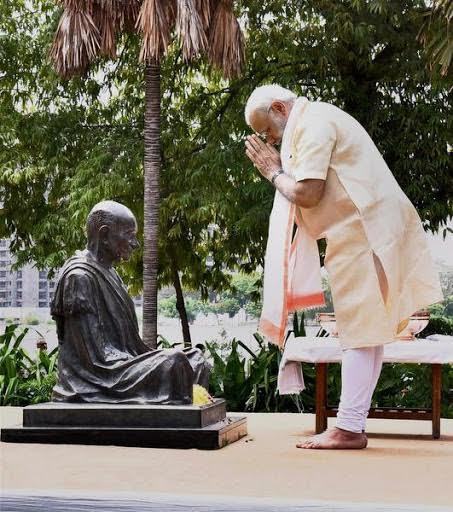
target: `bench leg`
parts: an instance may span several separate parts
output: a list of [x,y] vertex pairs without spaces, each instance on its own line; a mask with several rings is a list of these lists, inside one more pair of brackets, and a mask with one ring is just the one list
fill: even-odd
[[316,432],[317,434],[321,433],[327,429],[327,367],[328,367],[327,363],[318,363],[315,365],[316,373],[316,402],[315,406],[316,418]]
[[441,380],[442,376],[442,364],[432,364],[432,431],[432,435],[434,439],[440,439],[440,428],[441,406],[441,388],[442,384]]

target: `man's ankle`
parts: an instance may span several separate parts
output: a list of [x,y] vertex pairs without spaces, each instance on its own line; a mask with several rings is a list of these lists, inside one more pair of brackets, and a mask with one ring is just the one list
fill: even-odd
[[364,431],[363,430],[359,432],[346,429],[345,428],[336,426],[337,427],[334,427],[342,433],[353,436],[363,435],[364,433]]

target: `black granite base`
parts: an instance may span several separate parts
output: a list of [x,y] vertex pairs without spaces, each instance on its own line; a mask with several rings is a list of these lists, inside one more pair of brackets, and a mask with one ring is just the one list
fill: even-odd
[[103,427],[126,428],[132,427],[159,428],[202,428],[221,421],[226,418],[226,404],[224,399],[215,399],[214,403],[203,406],[186,405],[182,406],[166,405],[136,405],[114,404],[64,403],[52,402],[29,406],[23,408],[23,427]]
[[188,449],[192,448],[208,450],[218,449],[230,444],[247,435],[247,423],[245,417],[230,417],[216,423],[202,428],[148,428],[138,427],[134,428],[90,427],[26,427],[5,428],[1,430],[1,440],[5,442],[26,443],[59,444],[109,445],[139,447],[170,448]]

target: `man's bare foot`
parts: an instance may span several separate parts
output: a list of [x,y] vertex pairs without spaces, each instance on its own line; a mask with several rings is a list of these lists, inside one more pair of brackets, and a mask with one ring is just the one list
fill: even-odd
[[327,430],[321,434],[312,437],[305,441],[300,442],[296,445],[298,448],[309,449],[362,449],[366,448],[368,441],[365,433],[356,433],[340,429],[336,427]]

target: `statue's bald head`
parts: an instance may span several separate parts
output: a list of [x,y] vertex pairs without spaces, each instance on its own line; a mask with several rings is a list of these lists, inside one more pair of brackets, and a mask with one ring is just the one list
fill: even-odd
[[121,204],[114,201],[102,201],[94,206],[88,215],[87,226],[88,249],[99,261],[109,265],[120,260],[128,260],[133,250],[139,247],[137,236],[137,225],[135,217],[129,208]]
[[95,239],[99,236],[99,232],[102,226],[107,226],[111,229],[116,228],[120,225],[126,223],[136,223],[135,217],[129,208],[117,202],[108,200],[97,203],[88,214],[87,223],[87,233],[88,241]]

